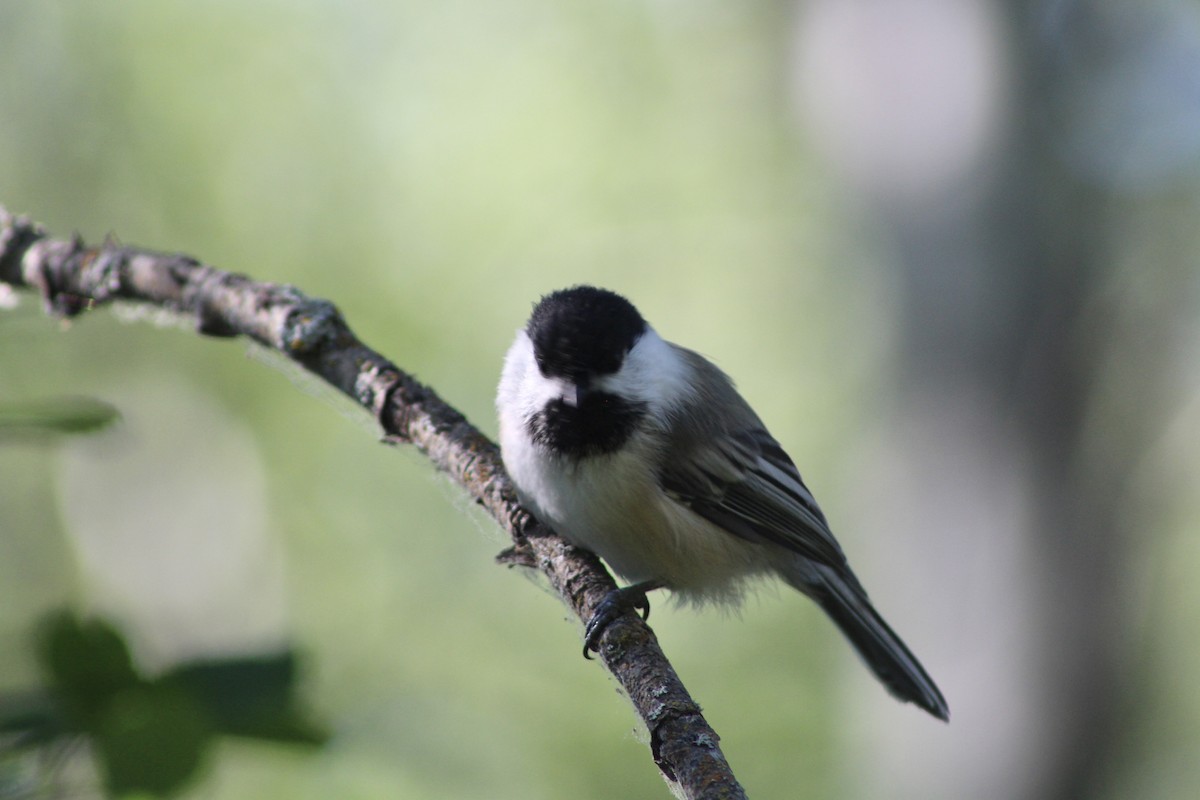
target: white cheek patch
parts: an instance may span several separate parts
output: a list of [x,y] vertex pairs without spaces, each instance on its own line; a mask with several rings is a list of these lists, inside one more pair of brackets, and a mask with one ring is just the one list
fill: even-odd
[[599,378],[593,382],[593,388],[619,396],[647,403],[652,409],[662,409],[679,403],[682,398],[689,397],[693,390],[689,381],[688,364],[652,329],[647,329],[626,357],[620,369],[614,374]]

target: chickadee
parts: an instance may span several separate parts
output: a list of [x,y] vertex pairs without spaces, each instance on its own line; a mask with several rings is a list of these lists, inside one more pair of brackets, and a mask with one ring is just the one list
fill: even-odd
[[579,285],[544,296],[507,353],[497,397],[503,460],[523,503],[570,542],[594,552],[631,584],[608,595],[586,628],[584,653],[597,650],[606,625],[630,608],[649,610],[646,591],[665,587],[686,602],[738,603],[749,580],[772,573],[819,603],[892,694],[948,721],[948,707],[939,689],[907,647],[876,612],[794,464],[725,374],[699,354],[662,339],[628,300],[610,291]]

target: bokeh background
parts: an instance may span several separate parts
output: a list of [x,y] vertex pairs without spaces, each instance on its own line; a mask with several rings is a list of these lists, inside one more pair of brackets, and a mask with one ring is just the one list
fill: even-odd
[[[890,700],[810,602],[767,587],[738,614],[676,610],[659,600],[652,623],[753,798],[1181,798],[1200,786],[1200,583],[1200,271],[1200,5],[1190,0],[892,0],[609,0],[445,0],[441,2],[42,0],[0,3],[0,203],[65,234],[171,250],[335,301],[359,334],[494,434],[492,395],[504,349],[540,293],[588,281],[626,293],[665,336],[698,349],[727,369],[801,467],[875,601],[941,684],[952,710],[950,726]],[[116,405],[122,422],[90,438],[0,442],[0,693],[37,685],[31,633],[45,611],[66,605],[121,621],[149,672],[192,658],[296,647],[305,657],[303,697],[334,734],[320,752],[227,740],[189,797],[595,798],[667,796],[626,705],[601,669],[579,658],[579,632],[550,594],[491,560],[505,542],[498,531],[415,453],[379,446],[375,429],[347,403],[241,342],[203,339],[156,315],[100,312],[63,326],[26,295],[0,313],[0,403],[86,394]],[[58,790],[88,797],[89,775],[61,767]],[[0,787],[17,797],[37,781],[10,763]]]

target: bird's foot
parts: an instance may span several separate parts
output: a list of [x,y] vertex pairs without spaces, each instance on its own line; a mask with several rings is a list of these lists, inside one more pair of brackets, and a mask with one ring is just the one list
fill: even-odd
[[590,660],[590,652],[599,652],[600,638],[611,623],[630,610],[640,611],[643,621],[649,617],[650,607],[647,592],[663,587],[659,581],[646,581],[610,591],[596,607],[585,628],[583,656]]

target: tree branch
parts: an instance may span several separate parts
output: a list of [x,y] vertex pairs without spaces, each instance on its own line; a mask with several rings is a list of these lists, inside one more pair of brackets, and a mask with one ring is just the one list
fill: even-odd
[[[70,317],[116,300],[147,303],[195,318],[197,333],[218,337],[246,336],[289,357],[369,410],[381,424],[388,442],[412,444],[472,495],[513,538],[514,546],[499,556],[501,562],[536,567],[582,621],[615,585],[595,555],[566,543],[521,507],[503,467],[497,446],[436,394],[357,339],[332,302],[308,297],[292,286],[259,282],[203,264],[192,257],[122,246],[111,240],[90,248],[78,238],[56,239],[25,217],[12,216],[0,205],[0,283],[39,290],[49,314]],[[630,612],[612,624],[602,640],[600,658],[626,692],[648,730],[653,758],[674,793],[683,798],[745,798],[719,747],[719,740],[678,678],[648,626]]]

